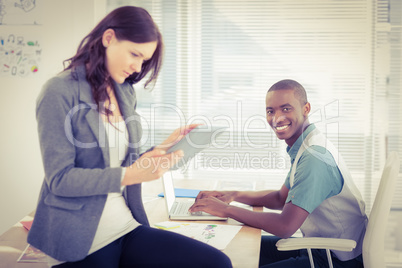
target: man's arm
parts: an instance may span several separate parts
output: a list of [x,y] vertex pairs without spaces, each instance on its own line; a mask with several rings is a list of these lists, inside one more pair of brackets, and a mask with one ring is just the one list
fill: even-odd
[[267,212],[256,212],[234,206],[228,206],[222,216],[226,216],[253,227],[259,228],[265,231],[282,238],[287,238],[293,235],[301,226],[309,214],[307,211],[289,202],[290,203],[285,204],[281,213]]
[[256,212],[230,205],[211,195],[198,198],[195,204],[191,207],[190,211],[204,211],[211,214],[223,217],[229,217],[248,225],[262,229],[274,235],[284,238],[290,237],[292,235],[299,229],[309,214],[308,212],[290,202],[285,204],[288,192],[287,188],[284,184],[279,191],[242,192],[236,192],[233,197],[233,200],[247,204],[254,205],[262,205],[274,209],[282,209],[282,213]]
[[280,190],[251,191],[243,191],[235,192],[234,197],[234,201],[240,202],[246,204],[253,206],[263,206],[272,209],[281,209],[283,208],[289,191],[284,184]]
[[288,192],[289,191],[284,184],[280,190],[248,191],[201,191],[196,198],[196,202],[201,199],[205,199],[210,197],[214,197],[228,204],[233,201],[235,201],[253,206],[264,206],[271,209],[282,209],[286,200]]

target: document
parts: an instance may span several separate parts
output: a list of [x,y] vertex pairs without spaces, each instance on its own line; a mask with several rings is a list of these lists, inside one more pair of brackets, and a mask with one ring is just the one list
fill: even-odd
[[240,230],[243,226],[216,224],[198,223],[178,222],[174,222],[174,227],[171,221],[166,221],[159,223],[155,224],[156,227],[178,233],[197,240],[203,242],[212,246],[220,250],[224,250],[227,246]]
[[47,258],[46,254],[39,250],[29,244],[27,246],[17,261],[18,262],[40,263],[45,263],[47,262]]

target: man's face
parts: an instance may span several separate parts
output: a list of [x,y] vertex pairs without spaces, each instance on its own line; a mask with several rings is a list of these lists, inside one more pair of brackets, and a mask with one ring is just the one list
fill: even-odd
[[284,140],[291,147],[304,130],[304,123],[309,121],[307,117],[310,110],[310,103],[303,105],[296,97],[293,89],[287,89],[285,90],[280,90],[268,92],[266,98],[266,115],[268,123],[272,128],[279,139]]

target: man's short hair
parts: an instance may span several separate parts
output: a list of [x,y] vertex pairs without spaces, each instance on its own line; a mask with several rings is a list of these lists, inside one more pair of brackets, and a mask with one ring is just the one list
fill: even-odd
[[290,89],[294,90],[295,97],[299,100],[302,105],[305,105],[308,101],[306,92],[304,88],[301,84],[296,81],[290,79],[286,79],[278,82],[273,85],[269,88],[268,92],[282,90],[286,90]]

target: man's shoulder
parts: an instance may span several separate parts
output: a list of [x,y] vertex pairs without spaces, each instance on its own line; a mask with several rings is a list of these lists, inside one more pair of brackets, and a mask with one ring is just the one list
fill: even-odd
[[299,164],[301,163],[310,165],[313,167],[317,167],[323,165],[328,165],[333,167],[337,166],[336,162],[333,156],[329,150],[322,146],[318,145],[311,145],[304,151],[299,160]]

